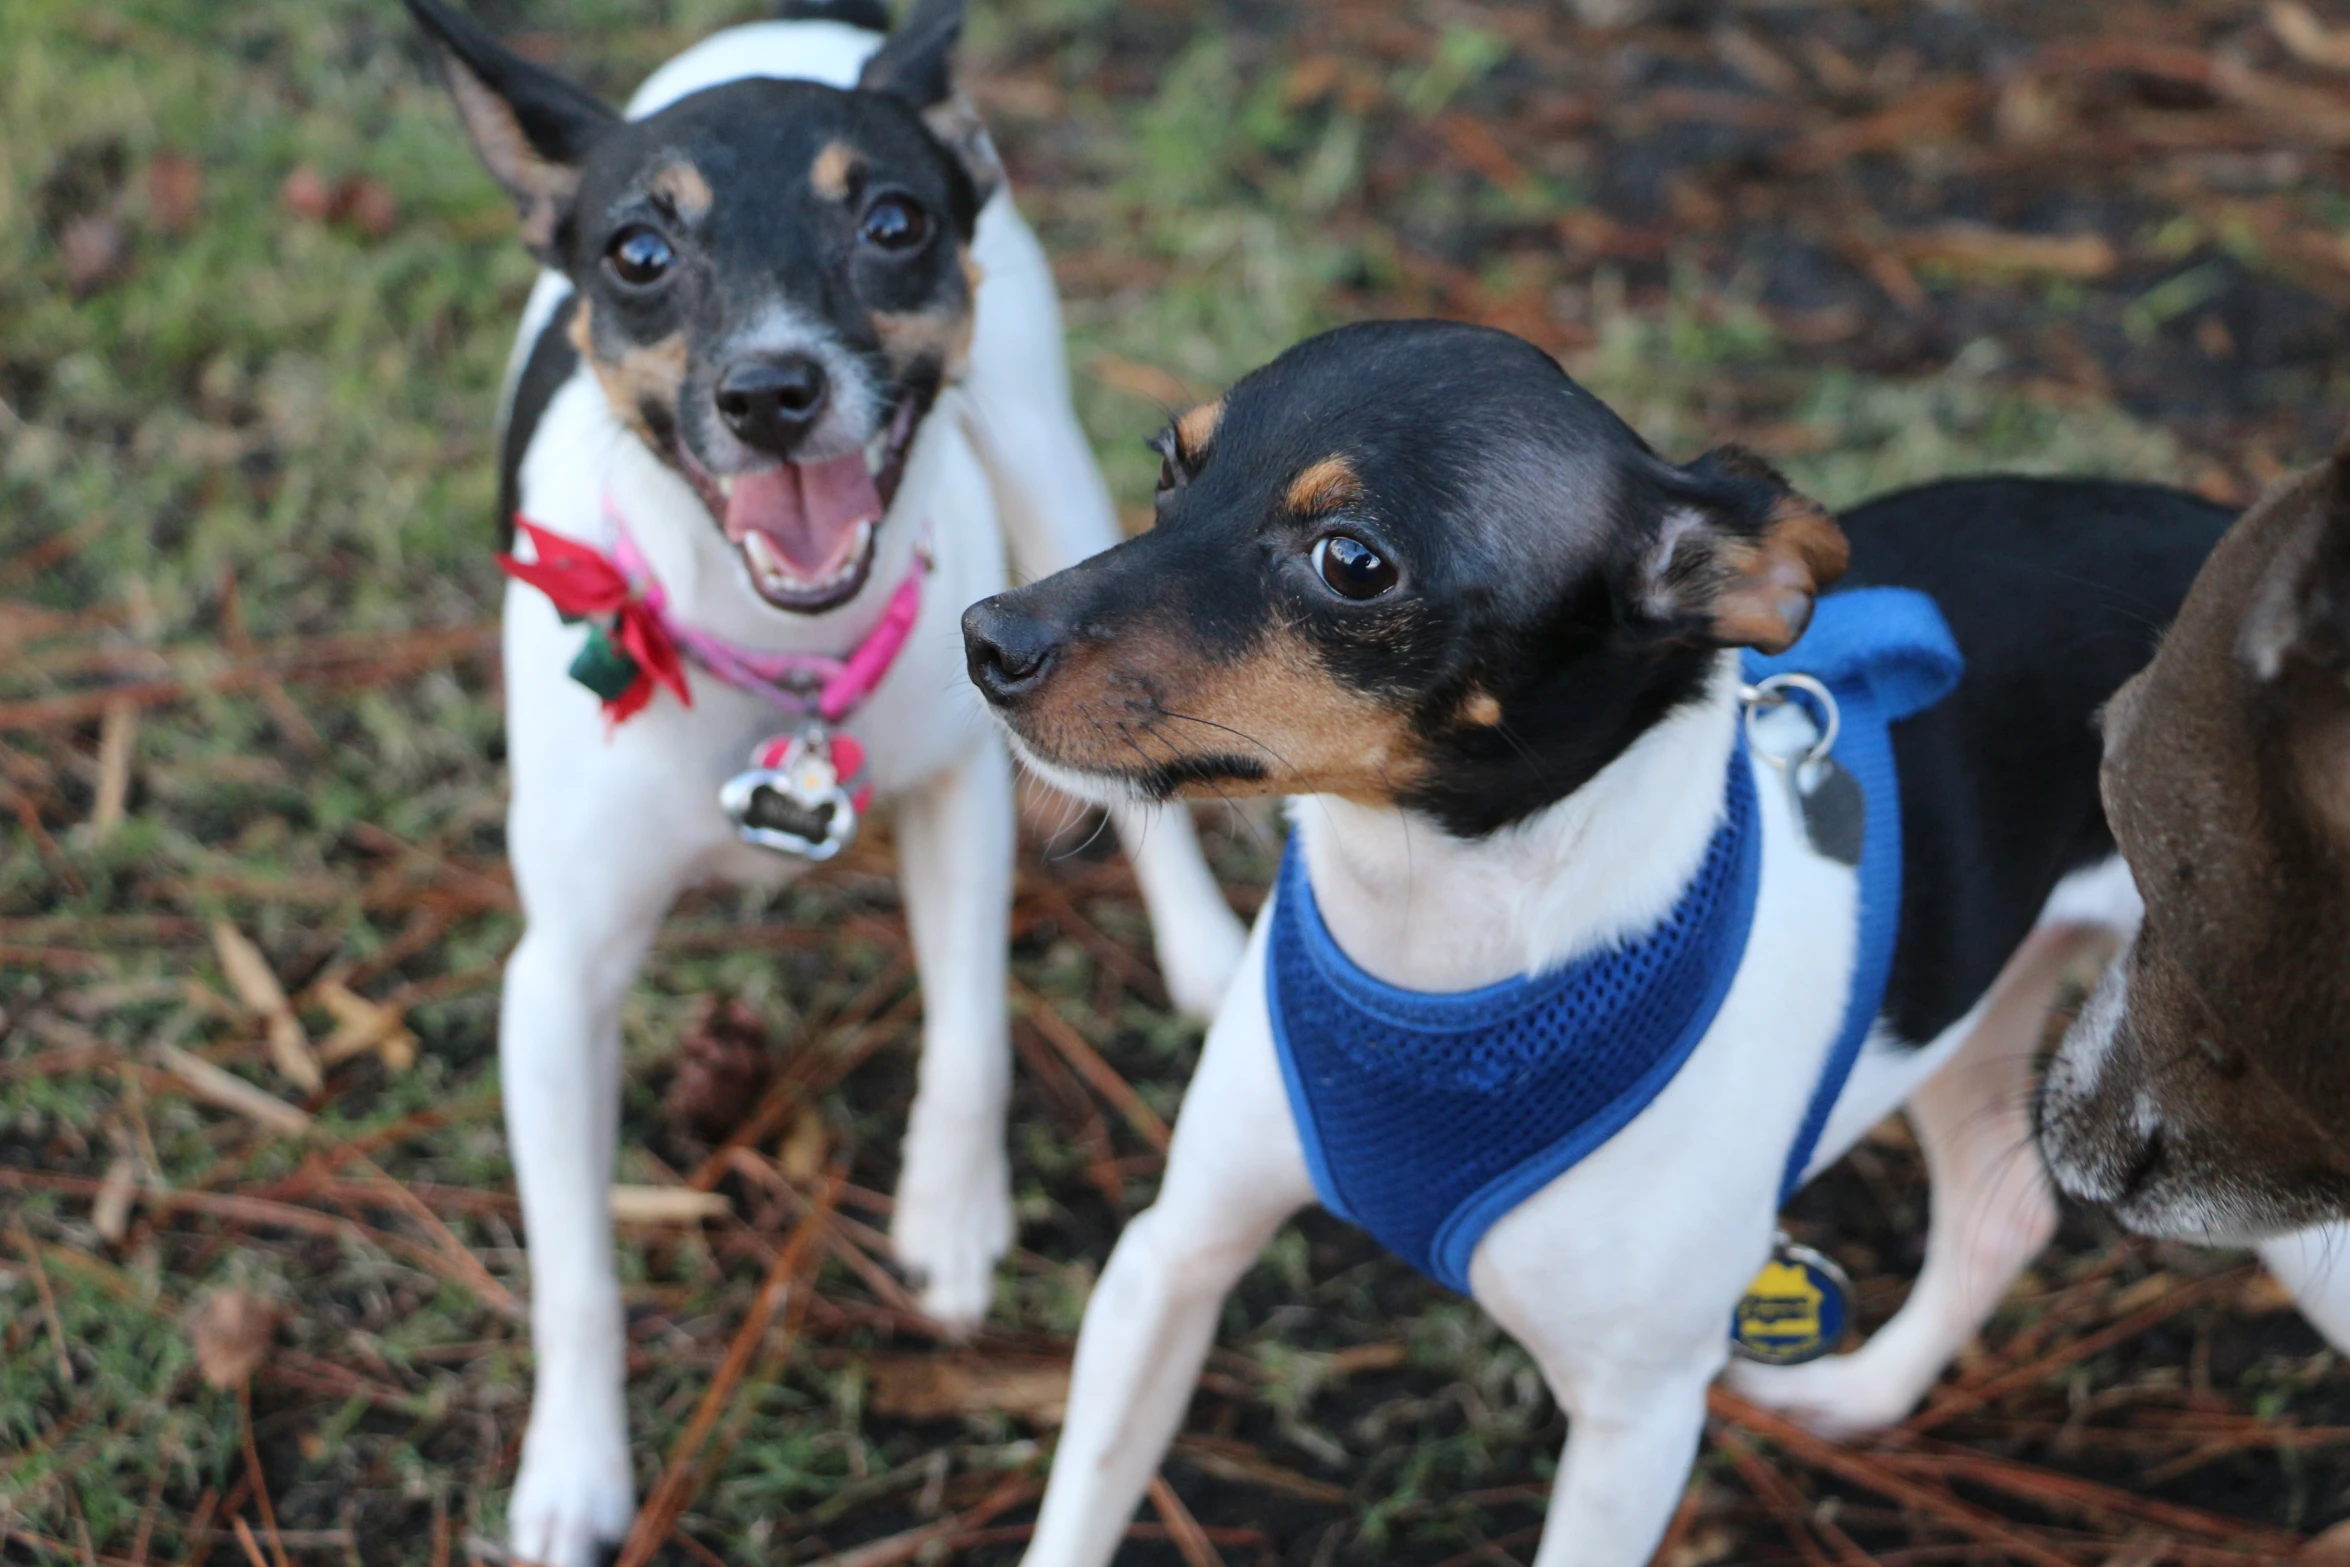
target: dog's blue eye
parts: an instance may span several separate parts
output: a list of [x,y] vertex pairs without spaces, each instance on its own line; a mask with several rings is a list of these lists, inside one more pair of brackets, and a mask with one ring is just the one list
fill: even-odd
[[612,241],[606,254],[614,274],[624,283],[640,287],[656,282],[666,275],[674,263],[675,257],[671,246],[658,232],[648,227],[636,226],[622,230]]
[[928,214],[910,200],[897,196],[885,196],[876,200],[866,210],[862,219],[860,232],[866,242],[887,250],[906,250],[919,245],[929,232]]
[[1351,535],[1334,534],[1317,541],[1310,556],[1314,567],[1326,585],[1341,596],[1353,600],[1365,600],[1377,597],[1394,587],[1399,577],[1398,568]]

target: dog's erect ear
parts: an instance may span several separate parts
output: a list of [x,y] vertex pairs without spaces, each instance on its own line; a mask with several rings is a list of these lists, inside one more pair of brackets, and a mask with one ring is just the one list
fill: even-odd
[[905,21],[867,61],[859,77],[862,88],[897,96],[920,110],[929,110],[952,96],[951,59],[965,22],[964,0],[919,0]]
[[500,46],[476,25],[438,0],[405,0],[408,10],[433,42],[464,125],[485,166],[517,203],[523,241],[542,261],[561,266],[560,239],[579,183],[581,166],[596,141],[619,122],[617,114],[582,90]]
[[2303,508],[2307,514],[2292,521],[2247,605],[2239,643],[2239,652],[2256,679],[2273,681],[2294,666],[2310,666],[2350,678],[2350,441],[2345,441],[2318,471],[2273,503]]
[[930,130],[958,158],[973,186],[975,212],[1003,182],[1001,163],[973,104],[953,85],[952,56],[965,24],[965,0],[918,0],[905,22],[869,60],[860,74],[860,87],[899,98],[917,110]]
[[1753,647],[1770,654],[1782,651],[1799,637],[1810,620],[1816,596],[1843,575],[1849,543],[1824,508],[1790,488],[1770,465],[1744,448],[1725,445],[1684,469],[1664,469],[1663,514],[1637,565],[1632,597],[1638,615],[1682,635],[1694,636],[1721,647]]

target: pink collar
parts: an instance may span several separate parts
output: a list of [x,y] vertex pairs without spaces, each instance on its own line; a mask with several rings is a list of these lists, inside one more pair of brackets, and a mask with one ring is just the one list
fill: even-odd
[[746,647],[679,621],[666,611],[666,593],[629,531],[624,517],[608,494],[602,500],[606,517],[614,529],[613,562],[669,638],[693,661],[721,683],[762,698],[782,711],[796,716],[814,714],[830,725],[839,723],[865,703],[887,675],[908,640],[920,610],[923,582],[930,564],[928,541],[917,546],[909,571],[891,597],[879,621],[860,644],[844,657],[770,652]]

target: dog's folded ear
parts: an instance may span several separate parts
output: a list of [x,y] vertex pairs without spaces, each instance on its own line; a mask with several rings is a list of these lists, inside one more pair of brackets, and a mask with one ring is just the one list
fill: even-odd
[[2239,653],[2256,678],[2271,683],[2294,667],[2312,668],[2350,679],[2350,439],[2346,439],[2324,463],[2264,505],[2292,507],[2302,515],[2287,520],[2287,529],[2247,603],[2238,645]]
[[542,261],[561,266],[562,235],[568,223],[582,165],[595,142],[618,123],[620,117],[585,91],[502,47],[475,24],[439,0],[403,0],[434,46],[466,130],[484,164],[517,203],[523,241]]
[[906,21],[863,66],[859,86],[898,98],[919,111],[926,125],[960,162],[972,184],[974,214],[1004,181],[1001,163],[974,105],[954,85],[951,60],[965,22],[965,0],[918,0]]
[[1720,647],[1751,647],[1774,654],[1794,643],[1808,624],[1816,597],[1844,573],[1850,551],[1845,535],[1825,509],[1796,491],[1764,460],[1744,448],[1726,444],[1683,469],[1657,463],[1661,494],[1653,532],[1636,563],[1630,598],[1636,615],[1671,634],[1697,638]]

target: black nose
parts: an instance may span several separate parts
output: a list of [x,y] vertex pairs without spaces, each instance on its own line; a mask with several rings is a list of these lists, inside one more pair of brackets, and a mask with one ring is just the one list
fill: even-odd
[[1058,633],[1047,622],[1003,608],[999,599],[988,599],[969,607],[963,618],[968,676],[993,705],[1010,706],[1033,694],[1044,682],[1060,648]]
[[754,448],[778,456],[787,455],[822,415],[829,388],[823,365],[809,355],[792,355],[779,358],[754,358],[737,361],[723,372],[714,397],[722,418],[737,437]]

